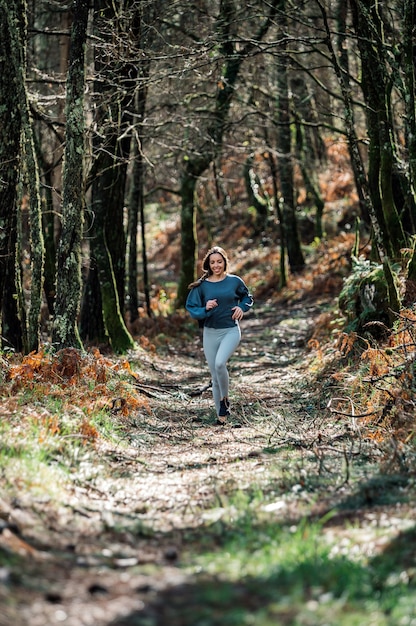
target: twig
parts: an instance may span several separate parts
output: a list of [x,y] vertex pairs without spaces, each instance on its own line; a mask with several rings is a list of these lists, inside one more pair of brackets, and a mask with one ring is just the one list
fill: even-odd
[[212,381],[209,382],[209,383],[198,389],[190,392],[186,395],[190,395],[188,396],[193,397],[200,395],[212,387]]
[[[367,413],[361,414],[355,414],[354,404],[351,398],[347,397],[345,398],[331,398],[328,403],[327,406],[331,413],[348,417],[350,417],[352,421],[351,420],[353,430],[357,430],[357,425],[355,420],[364,418],[372,415],[376,415],[381,409]],[[349,401],[351,406],[351,413],[342,412],[332,408],[331,405],[333,401]]]
[[134,386],[138,388],[143,394],[148,396],[149,397],[155,397],[155,393],[151,393],[154,392],[159,393],[163,392],[168,394],[170,395],[174,395],[174,393],[165,389],[162,387],[158,387],[150,385],[148,385],[134,381]]

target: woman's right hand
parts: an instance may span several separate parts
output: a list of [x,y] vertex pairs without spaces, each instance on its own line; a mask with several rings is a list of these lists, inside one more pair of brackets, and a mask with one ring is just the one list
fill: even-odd
[[205,307],[207,311],[212,309],[218,306],[218,303],[216,299],[211,299],[213,300],[208,300]]

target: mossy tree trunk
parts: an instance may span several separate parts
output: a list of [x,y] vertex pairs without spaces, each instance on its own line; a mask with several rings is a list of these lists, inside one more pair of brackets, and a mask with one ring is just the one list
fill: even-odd
[[[108,239],[111,228],[117,218],[117,210],[119,206],[118,195],[124,187],[117,185],[114,179],[114,165],[111,154],[103,154],[103,160],[99,160],[103,169],[101,175],[94,181],[92,191],[92,206],[95,219],[91,242],[91,261],[95,264],[100,294],[102,316],[106,333],[113,350],[118,353],[122,353],[134,347],[134,341],[127,329],[122,314],[119,291],[117,287],[116,273],[111,252],[108,246]],[[86,284],[89,289],[91,279],[95,276],[91,275]],[[106,156],[108,158],[107,169],[105,166]],[[94,308],[98,313],[98,305]],[[91,331],[93,339],[95,331]],[[89,295],[84,293],[84,299]],[[119,232],[116,227],[115,232]]]
[[[405,108],[405,138],[408,151],[409,163],[409,187],[407,195],[409,204],[414,208],[416,188],[416,114],[415,91],[416,87],[415,68],[416,64],[415,55],[414,34],[416,27],[416,9],[414,0],[404,0],[403,7],[403,22],[404,26],[403,30],[402,47],[402,64],[404,76],[404,84],[405,96],[403,100]],[[416,241],[413,237],[412,246],[412,255],[408,267],[408,271],[407,280],[411,283],[416,283]],[[412,218],[413,228],[413,235],[415,232],[416,218]]]
[[370,195],[382,236],[384,248],[390,258],[400,258],[400,249],[407,244],[401,221],[395,202],[393,184],[397,164],[391,124],[391,80],[388,74],[385,57],[385,49],[382,4],[379,0],[351,0],[354,30],[357,36],[362,72],[362,86],[366,107],[369,142],[369,161],[368,178]]
[[[399,292],[393,277],[391,262],[400,259],[402,247],[406,246],[406,239],[401,218],[395,202],[395,186],[397,182],[397,173],[400,169],[396,156],[392,125],[391,96],[392,80],[388,73],[385,56],[386,52],[384,37],[383,4],[377,0],[351,0],[351,4],[354,29],[357,35],[362,69],[362,86],[366,107],[369,142],[369,191],[377,222],[381,232],[382,243],[386,256],[382,258],[383,268],[388,290],[389,305],[394,314],[400,307],[400,299]],[[406,179],[400,175],[400,185],[406,186]]]
[[[25,157],[25,166],[29,196],[30,240],[31,270],[30,304],[28,313],[27,334],[27,350],[30,352],[38,349],[40,341],[40,315],[42,303],[44,256],[44,242],[43,238],[39,172],[35,147],[32,118],[31,118],[25,79],[26,65],[26,22],[24,21],[22,44],[22,51],[23,55],[18,82],[18,89],[22,118],[23,145]],[[23,21],[27,10],[26,0],[20,0],[16,3]]]
[[17,34],[13,35],[10,30],[16,26],[15,20],[16,14],[8,0],[0,0],[0,177],[1,181],[0,200],[0,297],[1,307],[0,311],[1,319],[0,334],[2,347],[8,346],[18,351],[22,350],[22,330],[17,309],[15,276],[17,229],[17,186],[20,157],[21,118],[18,97],[15,84],[16,78],[16,63],[13,59],[13,42],[20,38]]
[[[392,269],[392,260],[400,257],[400,248],[405,245],[405,235],[396,205],[394,195],[395,173],[397,166],[391,120],[391,82],[386,65],[382,10],[382,4],[376,0],[351,1],[351,5],[354,29],[357,36],[362,72],[362,87],[366,108],[369,142],[369,158],[368,175],[366,177],[358,145],[355,129],[353,104],[349,82],[347,59],[340,51],[335,52],[331,42],[331,33],[324,5],[319,3],[323,17],[327,35],[326,41],[341,89],[345,105],[345,114],[346,130],[351,159],[361,205],[364,212],[364,217],[369,216],[373,227],[373,239],[378,259],[382,262],[387,289],[392,322],[395,314],[400,308],[400,297]],[[339,33],[345,31],[345,11],[340,2],[337,13]],[[339,35],[339,45],[342,49],[343,39]]]
[[79,335],[77,323],[81,294],[81,247],[84,195],[84,127],[85,51],[89,6],[88,0],[74,0],[74,18],[71,35],[71,46],[67,82],[66,105],[66,138],[63,178],[62,225],[57,257],[57,288],[53,334],[53,341],[57,349],[68,347],[83,348]]
[[[94,221],[89,233],[90,239],[90,257],[94,272],[90,271],[86,284],[82,312],[81,329],[88,327],[89,338],[103,340],[101,334],[104,327],[107,338],[115,352],[122,353],[134,346],[134,341],[127,329],[123,318],[125,263],[125,249],[126,241],[123,220],[124,199],[127,162],[116,163],[120,157],[120,145],[116,133],[108,139],[97,157],[96,166],[97,173],[92,185],[91,206]],[[91,309],[97,313],[94,319],[85,320],[85,316],[90,317]]]
[[408,151],[409,169],[409,187],[405,195],[410,215],[410,222],[412,226],[412,232],[416,233],[416,79],[415,72],[416,62],[415,53],[414,34],[416,30],[416,9],[414,0],[404,0],[403,7],[403,48],[402,63],[404,78],[404,95],[403,100],[405,108],[405,140]]
[[[126,30],[126,24],[131,24],[132,13],[122,13],[128,6],[122,7],[107,0],[96,0],[94,5],[97,22],[94,26],[97,42],[95,65],[97,79],[95,89],[97,96],[96,135],[93,141],[93,155],[95,159],[90,177],[92,181],[91,206],[93,225],[89,232],[91,262],[96,267],[97,277],[90,273],[87,280],[82,309],[81,329],[89,328],[90,337],[95,339],[101,331],[103,324],[108,339],[114,351],[120,353],[134,347],[134,341],[127,329],[124,319],[126,235],[124,228],[124,202],[131,140],[128,128],[132,122],[131,111],[137,80],[137,67],[128,59],[129,50],[124,47],[126,39],[135,36],[133,31]],[[84,316],[88,316],[91,308],[98,312],[98,303],[87,299],[98,297],[96,286],[99,286],[102,311],[96,320],[86,320]],[[119,84],[120,90],[114,92],[114,84]]]
[[[9,116],[11,111],[20,118],[21,130],[23,159],[29,202],[30,246],[31,268],[30,303],[27,319],[27,327],[22,329],[23,351],[30,351],[38,349],[40,338],[40,314],[42,299],[42,286],[44,255],[44,247],[43,242],[39,176],[34,143],[32,119],[30,113],[26,84],[27,7],[25,0],[12,0],[6,3],[2,1],[3,15],[6,21],[5,25],[10,44],[10,62],[13,68],[14,77],[9,87],[14,88],[16,92],[17,111],[8,108]],[[26,313],[21,312],[21,321],[26,319]],[[23,298],[19,298],[19,302],[23,303]],[[13,205],[8,209],[13,211]],[[17,164],[12,161],[12,166]]]

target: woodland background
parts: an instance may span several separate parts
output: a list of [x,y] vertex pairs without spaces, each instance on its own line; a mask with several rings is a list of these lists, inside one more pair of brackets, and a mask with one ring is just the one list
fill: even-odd
[[[141,626],[343,625],[412,626],[416,613],[415,491],[416,217],[415,7],[413,0],[252,0],[167,1],[157,0],[0,0],[0,275],[1,321],[0,386],[0,625]],[[199,330],[183,309],[188,285],[200,271],[200,259],[212,244],[222,244],[230,254],[231,271],[242,276],[254,294],[255,306],[242,322],[243,340],[230,364],[233,413],[227,428],[217,430]]]
[[[140,328],[140,312],[152,316],[152,299],[168,292],[172,310],[182,307],[199,258],[213,241],[221,243],[230,227],[249,248],[276,250],[271,273],[252,285],[260,293],[281,288],[308,263],[305,245],[321,241],[325,235],[356,231],[351,272],[361,287],[342,301],[350,324],[376,319],[390,326],[403,303],[412,302],[414,274],[415,197],[414,193],[415,149],[414,3],[409,0],[385,2],[309,2],[273,1],[169,2],[152,1],[1,2],[1,101],[0,290],[3,347],[27,353],[36,349],[46,336],[56,349],[107,343],[120,354],[134,346],[134,328]],[[171,289],[154,283],[145,248],[158,233],[145,232],[151,210],[180,222],[180,247],[170,265]],[[360,259],[360,235],[366,237],[367,253]]]

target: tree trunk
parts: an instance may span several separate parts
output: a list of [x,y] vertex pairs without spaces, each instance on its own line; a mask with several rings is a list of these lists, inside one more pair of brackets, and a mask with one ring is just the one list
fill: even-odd
[[267,225],[269,216],[270,202],[268,196],[264,194],[261,182],[254,169],[253,164],[254,160],[251,154],[246,160],[244,168],[244,178],[249,202],[249,206],[254,208],[255,212],[255,221],[254,226],[255,234],[259,234],[267,228]]
[[87,31],[89,4],[88,0],[75,0],[74,9],[74,20],[72,25],[70,59],[67,81],[66,108],[66,139],[63,180],[62,227],[57,259],[57,289],[53,335],[53,342],[58,349],[69,347],[83,348],[77,324],[81,293],[81,247],[84,194],[84,128],[85,46]]
[[[330,52],[330,56],[340,87],[345,109],[345,126],[350,158],[361,209],[361,214],[366,223],[370,220],[373,230],[373,237],[378,259],[383,261],[386,254],[383,235],[384,223],[383,215],[377,215],[373,204],[368,181],[363,162],[359,149],[357,135],[355,129],[355,120],[352,96],[350,87],[347,62],[344,54],[334,50],[331,39],[331,34],[325,7],[319,3],[324,22],[326,34],[326,43]],[[338,29],[345,27],[344,17],[344,9],[340,8],[338,12]],[[342,49],[342,38],[339,34],[339,45]],[[343,6],[343,0],[339,3]],[[379,218],[383,221],[380,224]]]
[[195,193],[196,184],[199,177],[208,167],[212,160],[216,158],[221,149],[223,136],[233,95],[234,88],[242,60],[241,56],[236,56],[229,51],[225,63],[223,76],[216,94],[215,109],[210,114],[210,122],[207,133],[211,140],[203,146],[187,159],[184,168],[181,178],[181,252],[182,264],[179,279],[177,298],[177,305],[182,307],[185,303],[188,291],[188,286],[195,278],[195,264],[197,253],[196,222]]
[[42,218],[43,232],[45,251],[44,274],[44,291],[49,313],[53,317],[55,309],[56,285],[56,256],[55,233],[55,213],[53,203],[53,196],[52,192],[53,186],[53,180],[52,175],[53,167],[51,163],[46,163],[42,153],[38,144],[36,145],[38,161],[41,172],[41,177],[44,181],[42,197]]
[[[142,155],[135,141],[133,148],[133,166],[131,184],[128,206],[127,239],[127,252],[128,258],[127,262],[126,285],[126,312],[131,323],[138,319],[138,309],[139,305],[138,292],[138,271],[137,267],[138,251],[137,241],[139,220],[138,217],[140,211],[144,218],[143,168],[143,160]],[[143,235],[145,230],[143,222]]]
[[8,4],[8,9],[6,16],[9,20],[9,30],[11,42],[11,61],[14,67],[14,75],[13,84],[16,91],[21,124],[29,200],[30,246],[31,268],[30,301],[27,330],[23,329],[23,346],[25,351],[38,350],[40,338],[40,313],[42,301],[42,287],[44,252],[42,229],[42,224],[39,175],[34,144],[32,120],[30,113],[26,84],[27,7],[25,0],[12,0]]
[[[134,347],[134,341],[127,329],[123,316],[125,292],[125,268],[126,238],[124,228],[124,206],[128,160],[130,156],[130,134],[128,130],[132,120],[130,111],[135,90],[137,77],[137,68],[125,57],[124,39],[132,34],[126,30],[126,23],[131,26],[131,14],[122,12],[129,7],[120,7],[106,0],[95,0],[95,14],[98,20],[95,26],[96,37],[98,42],[95,60],[97,79],[95,88],[97,95],[97,114],[95,122],[97,133],[93,141],[94,162],[92,175],[92,213],[94,219],[90,234],[90,248],[91,262],[96,264],[101,292],[102,316],[107,335],[114,351],[121,353]],[[89,327],[93,336],[101,329],[101,320],[96,319],[97,327],[95,333],[92,323],[82,319],[81,328]],[[84,299],[94,295],[97,291],[88,283],[84,293]],[[111,38],[117,36],[121,57],[115,53]],[[91,306],[97,311],[97,301],[89,306],[87,302],[82,307],[83,314],[87,314]],[[108,83],[113,88],[115,82],[121,91],[107,89]],[[114,21],[115,34],[107,27]],[[88,276],[87,283],[91,280]]]
[[390,257],[400,259],[400,250],[406,243],[401,221],[394,201],[393,186],[394,171],[396,165],[391,125],[390,82],[384,57],[384,37],[381,13],[382,7],[379,0],[364,0],[359,2],[351,0],[354,27],[358,40],[362,71],[362,88],[367,107],[366,111],[367,115],[369,143],[369,188],[378,223],[381,229],[384,247]]
[[[327,35],[327,41],[333,64],[340,86],[345,108],[345,124],[350,160],[360,207],[361,218],[368,225],[372,222],[374,230],[374,221],[371,217],[374,212],[369,195],[368,181],[364,170],[364,166],[358,145],[358,140],[355,129],[355,118],[350,83],[349,63],[348,48],[346,44],[347,34],[347,24],[348,4],[343,0],[338,0],[336,12],[337,24],[337,47],[335,51],[332,45],[330,31],[325,11],[322,7]],[[377,248],[381,243],[380,232],[377,236],[379,241]],[[377,224],[378,232],[380,228]]]
[[[14,82],[16,74],[16,62],[12,57],[13,48],[12,42],[18,40],[18,35],[12,35],[11,30],[15,25],[15,16],[8,0],[0,0],[0,178],[1,182],[0,203],[0,311],[1,326],[0,327],[1,347],[9,346],[18,351],[22,350],[22,330],[17,311],[15,277],[17,226],[17,191],[18,171],[20,159],[20,150],[21,118],[17,94]],[[14,115],[10,115],[9,111],[14,111]]]
[[[284,288],[287,284],[286,257],[286,250],[285,245],[286,237],[284,229],[284,225],[282,212],[280,202],[277,182],[278,170],[275,158],[271,150],[268,150],[266,158],[269,164],[273,188],[273,198],[276,209],[276,215],[278,220],[280,232],[280,255],[279,270],[280,268],[279,287]],[[268,143],[267,135],[266,137],[267,143]]]
[[[133,168],[128,213],[128,228],[127,232],[128,244],[128,260],[126,293],[127,299],[127,308],[129,312],[131,323],[138,318],[138,279],[137,262],[138,258],[137,243],[139,216],[140,222],[143,280],[146,310],[149,317],[151,316],[150,295],[150,289],[148,273],[144,195],[144,175],[145,165],[143,152],[144,148],[144,133],[142,121],[145,117],[147,94],[146,82],[149,76],[149,62],[143,61],[139,67],[139,84],[136,91],[135,102],[135,117],[138,121],[135,136],[133,140]],[[137,29],[138,33],[137,38],[140,42],[142,38],[141,25],[141,14],[138,19]]]
[[[295,190],[294,191],[291,126],[288,70],[289,56],[283,51],[279,56],[279,65],[277,75],[276,120],[277,132],[277,150],[279,154],[278,165],[280,181],[281,202],[287,253],[290,267],[293,272],[298,272],[304,267],[305,263],[299,236],[296,217]],[[279,0],[280,13],[279,20],[279,25],[282,31],[286,33],[287,21],[285,11],[286,0]]]
[[416,132],[416,109],[415,94],[416,84],[415,73],[416,55],[414,43],[414,35],[416,28],[416,9],[414,0],[404,0],[403,13],[403,22],[404,26],[403,33],[403,53],[402,64],[403,68],[405,93],[403,98],[405,109],[405,137],[409,158],[409,184],[407,192],[406,203],[409,208],[410,220],[412,228],[412,232],[416,233]]
[[311,152],[308,156],[305,148],[304,125],[295,111],[294,115],[296,131],[296,154],[306,191],[307,197],[312,200],[316,210],[315,219],[315,237],[321,239],[323,235],[323,227],[322,223],[323,213],[325,205],[319,190],[319,185],[313,173],[316,171],[315,164],[311,162]]
[[325,153],[325,145],[321,138],[316,113],[313,107],[313,95],[308,88],[303,76],[299,74],[290,78],[290,88],[293,95],[292,102],[292,111],[295,127],[295,135],[296,157],[306,190],[307,199],[315,207],[315,235],[319,240],[323,235],[323,228],[322,221],[325,205],[320,192],[318,175]]
[[197,252],[196,218],[195,201],[195,190],[198,177],[210,163],[203,162],[194,174],[191,168],[192,164],[189,161],[182,174],[180,187],[181,203],[181,256],[182,262],[179,277],[177,296],[177,306],[184,306],[188,292],[188,285],[195,279],[195,272]]
[[[116,269],[113,262],[113,258],[108,246],[108,241],[112,226],[119,216],[119,201],[122,187],[124,193],[124,185],[118,185],[114,178],[114,163],[110,151],[101,153],[100,164],[101,173],[94,181],[92,191],[92,210],[94,217],[94,226],[91,230],[90,253],[91,261],[96,267],[102,307],[101,313],[106,333],[114,352],[123,353],[134,347],[134,341],[127,329],[123,318],[120,300],[120,292],[117,288]],[[84,298],[96,294],[96,291],[91,292],[92,287],[89,282],[95,277],[91,275],[88,279]],[[115,242],[116,234],[120,232],[119,228],[114,227],[115,234],[111,235],[113,251],[116,247]],[[100,328],[101,321],[97,319],[97,328],[90,330],[92,337],[96,335]],[[98,302],[90,304],[98,311]],[[123,246],[125,241],[123,232]],[[117,208],[113,212],[113,207]]]
[[128,308],[130,315],[130,321],[135,321],[138,317],[138,308],[139,304],[138,295],[138,280],[137,261],[138,257],[137,240],[138,227],[140,219],[140,234],[143,280],[143,286],[145,298],[145,306],[148,317],[152,316],[150,297],[150,290],[148,266],[146,236],[146,218],[144,196],[144,162],[141,145],[139,146],[136,141],[133,154],[134,160],[128,219],[128,240],[129,238],[128,257],[127,290]]
[[90,261],[88,273],[88,279],[85,283],[81,306],[79,329],[80,336],[83,342],[93,344],[108,344],[108,338],[104,324],[101,294],[97,265],[91,249],[90,250]]

